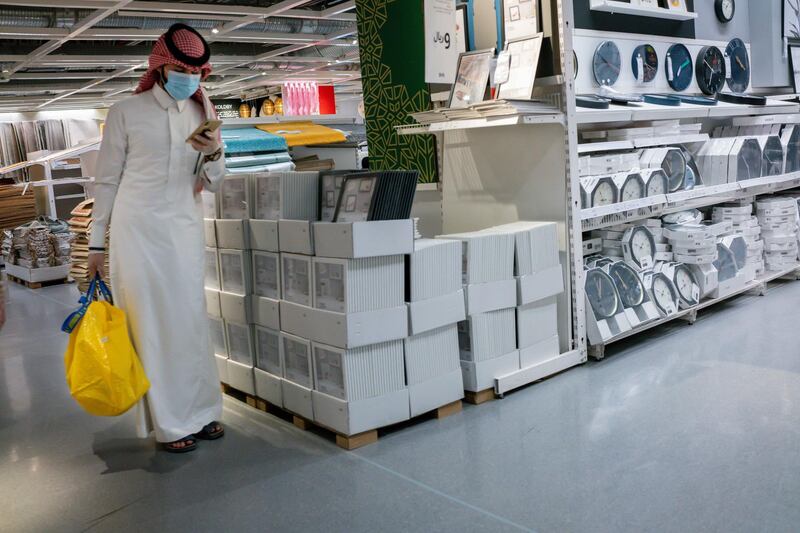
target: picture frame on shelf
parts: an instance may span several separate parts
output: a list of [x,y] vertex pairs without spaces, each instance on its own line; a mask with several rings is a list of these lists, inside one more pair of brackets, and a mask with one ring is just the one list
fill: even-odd
[[459,108],[466,108],[473,104],[482,102],[485,96],[495,48],[465,52],[459,55],[455,82],[452,87],[448,101],[448,108],[454,109]]
[[374,195],[379,177],[377,174],[369,173],[371,174],[357,174],[345,176],[338,199],[337,205],[334,217],[334,222],[350,222],[367,221],[372,210]]
[[664,7],[671,11],[688,12],[688,8],[687,5],[686,0],[664,0]]
[[[503,67],[507,69],[507,75],[499,80],[497,94],[497,99],[518,100],[530,100],[532,97],[538,63],[544,35],[540,33],[533,37],[526,37],[510,40],[506,44],[505,48],[498,60],[498,72],[501,68],[501,56],[506,63]],[[498,81],[497,72],[494,78]]]
[[788,52],[793,91],[797,94],[800,90],[800,43],[796,44],[789,44],[788,48]]

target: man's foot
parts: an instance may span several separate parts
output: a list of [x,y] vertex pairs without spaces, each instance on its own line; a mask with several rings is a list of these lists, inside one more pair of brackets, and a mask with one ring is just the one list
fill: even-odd
[[169,453],[186,453],[195,450],[197,447],[197,442],[194,436],[188,436],[181,439],[167,443],[162,443],[162,448]]
[[215,440],[222,437],[224,434],[224,429],[219,422],[215,421],[204,426],[202,430],[194,435],[196,437],[200,439],[207,440]]

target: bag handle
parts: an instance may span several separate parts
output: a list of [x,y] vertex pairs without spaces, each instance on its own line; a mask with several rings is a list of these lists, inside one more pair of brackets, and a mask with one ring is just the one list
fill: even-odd
[[98,289],[101,296],[113,306],[113,297],[111,292],[98,273],[91,281],[86,293],[82,295],[79,301],[81,307],[69,315],[62,324],[61,330],[66,333],[72,333],[77,327],[87,311],[90,304],[94,301],[98,301]]

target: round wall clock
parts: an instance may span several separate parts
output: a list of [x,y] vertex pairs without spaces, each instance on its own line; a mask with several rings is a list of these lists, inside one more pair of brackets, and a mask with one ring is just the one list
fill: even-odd
[[596,48],[593,58],[592,68],[595,80],[600,86],[610,86],[615,84],[619,77],[621,70],[621,57],[619,49],[613,41],[604,41]]
[[632,55],[631,61],[631,65],[634,77],[639,83],[648,83],[654,80],[658,71],[658,56],[654,47],[649,44],[644,44],[636,47]]
[[652,268],[653,264],[653,259],[656,249],[654,237],[649,229],[644,226],[636,226],[625,231],[621,242],[624,258],[627,263],[640,270],[646,270]]
[[642,172],[642,176],[646,183],[646,197],[667,194],[669,186],[668,179],[663,170],[659,169],[648,169]]
[[691,55],[687,47],[682,44],[674,44],[668,49],[666,57],[666,66],[665,71],[669,85],[675,91],[683,91],[689,87],[693,79],[693,64]]
[[672,315],[678,311],[679,301],[678,293],[673,282],[664,273],[655,273],[652,278],[651,292],[653,300],[660,311],[666,316]]
[[725,56],[729,57],[730,70],[727,74],[727,84],[730,90],[735,93],[744,93],[749,86],[750,80],[750,67],[749,56],[744,42],[738,38],[734,38],[728,44],[725,51]]
[[606,177],[601,179],[591,193],[591,206],[594,207],[609,205],[617,202],[617,191],[615,185],[610,177]]
[[624,262],[620,261],[613,264],[609,267],[609,274],[615,284],[622,303],[624,307],[629,308],[635,307],[641,305],[644,299],[644,286],[637,272]]
[[723,282],[735,278],[738,273],[738,270],[734,253],[728,247],[721,243],[717,243],[717,250],[718,258],[713,262],[713,266],[718,270],[718,281]]
[[586,272],[585,293],[595,314],[598,319],[606,319],[612,317],[618,313],[618,299],[615,286],[611,277],[602,270],[595,268]]
[[723,23],[729,23],[733,18],[735,14],[736,5],[735,4],[735,0],[715,0],[715,13],[719,21]]
[[700,289],[696,278],[693,272],[687,265],[680,263],[675,266],[673,281],[677,290],[681,307],[686,308],[699,304],[699,297]]
[[706,46],[701,49],[696,59],[695,68],[695,73],[698,85],[702,92],[708,95],[715,95],[723,88],[726,77],[726,69],[723,55],[719,48],[712,46]]
[[680,149],[675,148],[668,150],[662,162],[661,167],[667,176],[669,185],[669,192],[674,192],[682,188],[685,179],[687,163],[685,157]]
[[645,195],[645,184],[640,174],[636,173],[629,173],[625,179],[620,189],[620,202],[642,199]]

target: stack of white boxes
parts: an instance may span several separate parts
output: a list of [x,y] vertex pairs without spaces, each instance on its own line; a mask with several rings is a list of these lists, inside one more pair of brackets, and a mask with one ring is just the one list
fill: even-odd
[[463,386],[461,370],[457,324],[465,319],[465,305],[462,284],[462,246],[460,242],[440,239],[420,239],[415,241],[413,253],[406,256],[406,299],[409,311],[409,337],[404,340],[406,376],[412,417],[463,398]]
[[753,215],[753,197],[740,201],[713,207],[712,221],[716,223],[726,221],[731,222],[733,229],[730,235],[741,236],[747,244],[747,257],[746,264],[752,267],[756,276],[761,276],[765,272],[764,251],[764,242],[761,238],[761,229],[758,218]]
[[798,262],[798,208],[796,199],[790,196],[760,197],[756,203],[757,212],[756,214],[761,228],[764,245],[765,266],[767,271],[781,271],[790,268]]

